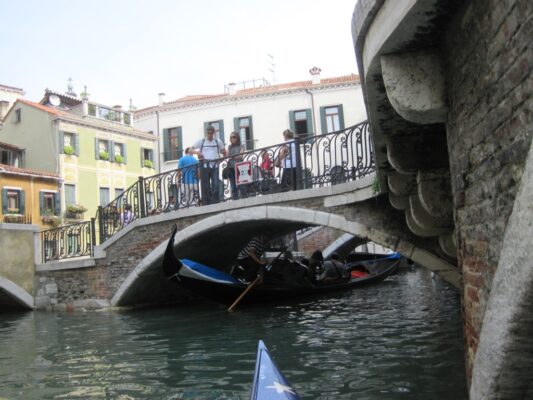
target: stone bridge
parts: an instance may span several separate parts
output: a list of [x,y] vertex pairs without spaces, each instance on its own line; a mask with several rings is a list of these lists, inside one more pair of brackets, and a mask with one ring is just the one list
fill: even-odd
[[425,238],[414,235],[406,226],[403,213],[386,206],[386,197],[376,197],[372,185],[374,177],[370,176],[360,180],[328,187],[287,192],[180,210],[136,220],[103,244],[96,247],[94,258],[57,261],[37,266],[37,282],[36,305],[40,308],[65,308],[156,304],[178,301],[186,295],[173,284],[167,282],[161,268],[162,258],[172,226],[176,224],[180,228],[174,244],[176,254],[216,266],[227,267],[235,260],[237,254],[251,236],[261,233],[273,238],[310,226],[330,227],[395,250],[416,262],[433,270],[455,285],[459,285],[459,275],[453,260],[441,248],[437,237]]

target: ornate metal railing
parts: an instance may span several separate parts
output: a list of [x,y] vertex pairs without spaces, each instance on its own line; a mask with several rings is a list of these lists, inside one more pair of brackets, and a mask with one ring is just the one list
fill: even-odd
[[43,263],[53,260],[57,260],[83,256],[92,256],[95,242],[95,219],[93,218],[89,221],[83,222],[46,230],[41,232],[41,239],[42,257]]
[[[96,245],[96,237],[101,244],[134,220],[149,216],[195,206],[206,205],[230,200],[291,190],[297,190],[334,185],[362,178],[375,171],[375,161],[368,123],[365,122],[340,131],[318,136],[298,138],[279,144],[245,152],[236,157],[226,157],[199,163],[182,170],[176,169],[148,177],[140,177],[138,181],[107,205],[98,208],[93,228],[92,245]],[[54,239],[49,232],[67,230],[74,225],[70,225],[43,232],[43,250],[47,246],[55,248],[47,242]],[[57,253],[59,258],[73,257],[70,252]],[[131,215],[125,210],[131,207]],[[46,257],[48,261],[57,258]],[[211,181],[207,180],[210,173]]]

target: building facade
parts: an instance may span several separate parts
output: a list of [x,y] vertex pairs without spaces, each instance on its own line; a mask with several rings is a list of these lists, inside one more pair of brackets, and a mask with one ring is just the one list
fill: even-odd
[[269,146],[283,141],[282,131],[289,128],[302,137],[319,135],[342,129],[366,120],[366,114],[358,75],[351,75],[333,78],[320,79],[319,69],[312,69],[313,80],[274,85],[269,85],[265,80],[259,83],[255,81],[227,85],[225,93],[216,95],[188,96],[169,102],[164,102],[161,94],[158,106],[142,109],[135,112],[136,127],[158,134],[159,152],[156,158],[162,172],[177,168],[177,161],[183,154],[183,150],[204,136],[205,129],[209,124],[215,128],[216,134],[227,146],[229,134],[233,131],[238,132],[247,150]]
[[7,114],[11,106],[16,100],[24,95],[24,91],[19,88],[8,86],[0,84],[0,127],[1,129],[3,119]]
[[[107,204],[131,185],[141,176],[153,175],[156,171],[152,162],[156,146],[156,138],[152,134],[133,128],[131,113],[122,110],[118,107],[109,107],[70,96],[52,92],[47,90],[45,96],[38,104],[24,99],[18,99],[10,110],[4,121],[4,127],[0,135],[1,140],[22,149],[24,162],[21,167],[43,171],[57,175],[62,179],[58,189],[59,203],[59,215],[63,217],[72,217],[68,210],[84,210],[83,219],[94,217],[98,206]],[[77,212],[77,219],[82,216]]]

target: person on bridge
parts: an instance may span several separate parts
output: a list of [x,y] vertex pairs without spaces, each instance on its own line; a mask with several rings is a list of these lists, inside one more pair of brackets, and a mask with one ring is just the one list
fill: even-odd
[[193,150],[190,146],[185,149],[185,155],[178,160],[178,170],[176,176],[176,183],[181,190],[183,197],[176,203],[180,206],[189,206],[196,203],[198,190],[197,166],[199,162],[193,155]]
[[238,263],[244,270],[244,282],[251,282],[261,272],[262,267],[266,265],[266,261],[262,259],[262,257],[266,250],[267,246],[267,242],[264,236],[258,235],[260,236],[253,237],[238,255],[237,259]]
[[218,162],[213,161],[221,156],[226,156],[227,152],[222,141],[215,137],[215,130],[213,126],[209,125],[206,129],[206,137],[198,140],[193,145],[193,153],[198,155],[200,162],[200,177],[202,201],[204,205],[216,203],[219,201],[220,188],[219,167]]
[[236,183],[237,179],[235,167],[236,163],[242,161],[242,157],[241,154],[245,151],[245,147],[241,143],[241,139],[238,133],[234,131],[230,135],[230,143],[228,146],[227,153],[228,157],[232,157],[227,162],[228,174],[227,176],[230,182],[232,199],[238,199],[238,189]]
[[296,181],[297,161],[296,154],[297,150],[296,143],[294,139],[294,133],[288,129],[283,131],[283,136],[286,144],[281,148],[279,156],[279,164],[283,171],[281,181],[281,186],[282,190],[296,190]]

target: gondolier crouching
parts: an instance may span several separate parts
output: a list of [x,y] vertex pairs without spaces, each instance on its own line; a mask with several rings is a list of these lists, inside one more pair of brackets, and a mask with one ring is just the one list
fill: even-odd
[[262,259],[262,257],[267,247],[267,243],[264,236],[254,236],[238,255],[237,259],[238,263],[244,270],[244,280],[248,282],[252,281],[257,275],[259,273],[262,266],[266,265],[266,261]]

